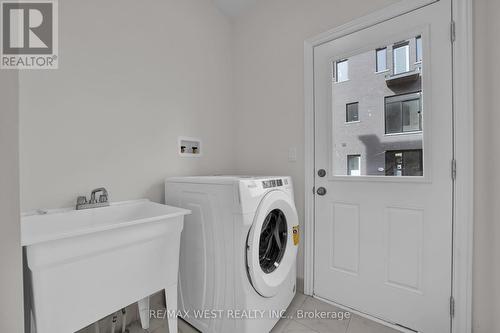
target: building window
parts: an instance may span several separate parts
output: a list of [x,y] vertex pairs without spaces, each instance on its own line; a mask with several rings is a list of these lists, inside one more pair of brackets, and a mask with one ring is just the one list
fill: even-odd
[[388,97],[385,98],[385,133],[389,134],[422,131],[422,119],[421,96],[421,92],[414,93]]
[[360,176],[361,173],[360,170],[361,155],[348,155],[347,158],[347,169],[348,173],[346,173],[350,176]]
[[410,44],[407,43],[403,44],[399,44],[394,46],[393,51],[393,55],[394,73],[395,75],[407,72],[409,71],[409,45]]
[[386,70],[387,68],[387,48],[381,48],[376,50],[376,72],[382,72]]
[[417,36],[419,37],[416,37],[416,62],[421,62],[422,60],[422,40],[421,36]]
[[417,149],[413,150],[386,151],[385,156],[385,165],[386,176],[423,176],[423,158],[422,149]]
[[358,109],[359,103],[357,102],[353,103],[346,104],[346,123],[359,121],[359,113]]
[[347,59],[345,60],[337,61],[336,64],[335,72],[336,76],[336,82],[343,82],[348,80],[349,78],[349,74],[348,61]]

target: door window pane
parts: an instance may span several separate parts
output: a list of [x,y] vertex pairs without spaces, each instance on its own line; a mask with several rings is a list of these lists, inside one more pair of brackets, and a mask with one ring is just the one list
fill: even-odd
[[355,102],[357,103],[350,103],[346,105],[346,122],[352,122],[359,121],[359,114],[358,109],[359,103]]
[[394,68],[394,74],[399,74],[404,73],[409,71],[409,46],[410,45],[406,44],[405,45],[395,46],[393,50]]
[[348,175],[353,176],[360,176],[361,172],[360,171],[360,164],[361,156],[359,155],[349,155],[347,159],[348,166]]
[[418,62],[422,61],[422,40],[421,36],[418,36],[416,39],[416,61]]
[[[332,175],[339,176],[422,176],[424,172],[422,157],[424,149],[423,144],[424,125],[423,120],[423,109],[422,72],[414,69],[423,65],[415,63],[415,41],[419,35],[411,35],[404,41],[396,43],[390,41],[376,49],[367,48],[361,52],[355,53],[346,58],[340,58],[332,62],[335,77],[334,82],[339,81],[343,84],[331,84],[331,152]],[[377,74],[373,69],[382,70],[385,66],[392,71],[384,75]],[[392,58],[399,69],[393,69]],[[399,71],[405,72],[398,75],[392,75]]]
[[386,70],[387,68],[387,48],[382,48],[377,50],[376,51],[376,72],[381,72]]
[[336,64],[336,81],[339,82],[343,82],[348,80],[349,78],[349,69],[348,60],[344,60],[340,61],[337,61]]

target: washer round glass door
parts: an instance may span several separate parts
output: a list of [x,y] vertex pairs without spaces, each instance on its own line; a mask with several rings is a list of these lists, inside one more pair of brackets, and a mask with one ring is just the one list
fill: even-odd
[[280,286],[287,277],[296,262],[297,246],[293,241],[293,227],[298,225],[298,218],[296,210],[292,203],[291,197],[282,191],[276,190],[268,193],[263,199],[259,206],[252,225],[248,239],[247,246],[247,262],[250,279],[255,290],[261,295],[265,297],[271,297],[276,295]]
[[287,243],[287,234],[288,234],[286,218],[283,212],[279,209],[274,209],[268,213],[261,228],[259,244],[259,260],[260,266],[264,273],[272,273],[280,264],[286,249]]

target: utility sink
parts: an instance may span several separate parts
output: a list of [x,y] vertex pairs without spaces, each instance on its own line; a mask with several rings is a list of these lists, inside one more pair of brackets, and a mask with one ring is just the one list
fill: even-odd
[[[112,204],[107,207],[82,210],[67,209],[47,211],[22,217],[21,230],[21,241],[25,249],[32,288],[33,309],[37,333],[63,333],[74,332],[134,302],[138,302],[142,324],[145,329],[149,327],[149,295],[164,289],[166,293],[166,302],[168,310],[177,311],[177,283],[180,237],[183,226],[183,217],[191,211],[183,209],[151,202],[146,199]],[[177,332],[177,318],[168,318],[169,332]]]

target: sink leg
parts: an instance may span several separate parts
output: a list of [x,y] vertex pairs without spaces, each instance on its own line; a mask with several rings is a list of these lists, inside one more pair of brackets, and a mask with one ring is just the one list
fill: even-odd
[[140,318],[142,328],[145,329],[149,329],[149,323],[150,307],[149,296],[138,301],[138,305]]
[[178,333],[178,322],[176,314],[177,314],[177,283],[166,288],[165,289],[166,305],[167,309],[168,333]]

